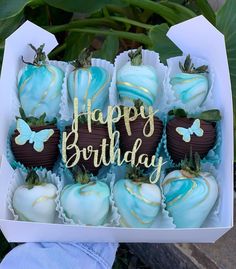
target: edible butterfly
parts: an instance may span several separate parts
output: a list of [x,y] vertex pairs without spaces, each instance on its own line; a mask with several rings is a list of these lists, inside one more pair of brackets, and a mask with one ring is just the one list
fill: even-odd
[[189,128],[177,127],[176,129],[177,133],[183,136],[183,140],[186,142],[190,142],[191,138],[191,135],[195,134],[195,135],[199,137],[203,136],[204,131],[202,130],[204,129],[200,128],[200,120],[198,119],[196,119],[193,123],[191,127]]
[[54,134],[54,130],[52,129],[45,129],[38,132],[32,131],[30,127],[24,120],[20,119],[18,119],[17,122],[17,129],[19,133],[19,134],[15,139],[16,144],[19,145],[24,145],[28,140],[30,144],[33,144],[33,148],[38,152],[42,152],[44,148],[44,142],[47,142],[50,137]]

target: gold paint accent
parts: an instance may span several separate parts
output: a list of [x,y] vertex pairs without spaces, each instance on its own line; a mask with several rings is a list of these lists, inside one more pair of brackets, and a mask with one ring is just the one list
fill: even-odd
[[161,183],[162,187],[163,186],[170,184],[172,181],[179,180],[187,180],[187,178],[185,177],[173,177],[166,180],[166,181]]
[[126,227],[131,227],[126,221],[123,216],[121,216],[120,221],[121,226]]
[[48,96],[49,90],[52,84],[55,82],[56,78],[56,71],[55,71],[51,68],[49,67],[51,66],[47,66],[47,68],[52,74],[52,79],[48,87],[44,92],[38,103],[38,104],[35,105],[31,111],[31,114],[34,115],[34,114],[37,109],[46,98]]
[[176,202],[182,198],[182,201],[187,199],[187,198],[197,186],[197,183],[193,180],[191,180],[193,184],[189,191],[184,195],[180,195],[176,197],[176,198],[172,200],[167,203],[168,206],[171,206]]
[[[28,218],[21,212],[14,208],[14,210],[16,214],[17,216],[18,214],[19,219],[22,221],[33,221]],[[22,217],[23,218],[20,217],[21,215]]]
[[92,98],[91,101],[92,105],[93,103],[95,98],[103,91],[110,79],[110,75],[108,73],[108,78],[107,79],[104,83]]
[[75,93],[76,89],[77,79],[76,80],[77,74],[77,72],[80,70],[74,70],[73,79],[74,85],[74,89],[73,90],[74,94],[73,98],[77,97],[76,96],[76,91]]
[[151,221],[146,221],[146,222],[141,219],[135,212],[135,211],[131,209],[130,211],[133,216],[138,220],[138,222],[145,225],[145,224],[149,224],[153,222],[153,220]]
[[86,184],[81,187],[79,191],[80,194],[86,196],[91,194],[95,194],[95,195],[99,196],[100,193],[96,191],[92,190],[88,191],[83,190],[90,186],[96,185],[96,182],[90,182]]
[[124,85],[130,87],[132,87],[139,90],[151,95],[154,100],[157,98],[146,88],[141,86],[137,86],[133,84],[128,82],[123,82],[119,81],[115,84],[122,85]]
[[[168,206],[171,206],[172,205],[181,198],[183,199],[181,200],[185,200],[190,194],[197,186],[197,184],[194,179],[192,179],[193,185],[191,189],[183,196],[180,195],[173,200],[167,203]],[[201,200],[193,206],[193,207],[197,206],[206,200],[207,196],[209,195],[210,187],[209,183],[206,178],[205,178],[200,175],[201,177],[205,182],[207,186],[207,192],[205,196],[204,196],[202,200]],[[170,178],[168,181],[167,179],[168,183],[166,182],[165,186],[167,184],[176,179],[182,179],[191,180],[187,178]],[[210,173],[209,174],[210,176]]]
[[198,77],[193,77],[190,79],[181,79],[182,81],[180,82],[176,82],[176,84],[186,84],[195,80],[198,80],[200,78]]
[[204,92],[206,91],[202,91],[202,92],[196,94],[189,99],[190,100],[192,100],[199,96],[206,93]]
[[[127,185],[126,183],[125,186],[125,187],[128,192],[135,197],[140,200],[147,204],[154,206],[160,206],[160,203],[156,202],[153,202],[148,200],[139,194],[132,191],[132,189],[130,189]],[[138,187],[139,192],[140,192],[141,184],[143,183],[138,183],[139,186]]]
[[52,200],[56,198],[56,195],[50,196],[44,195],[46,196],[42,196],[35,200],[32,204],[33,208],[37,203],[40,203],[51,199]]
[[91,82],[92,75],[91,74],[90,70],[89,69],[85,69],[88,73],[88,84],[87,88],[85,92],[84,99],[84,106],[85,106],[87,99],[90,86]]
[[19,96],[20,96],[23,90],[23,89],[27,83],[32,77],[32,75],[24,81],[19,90]]

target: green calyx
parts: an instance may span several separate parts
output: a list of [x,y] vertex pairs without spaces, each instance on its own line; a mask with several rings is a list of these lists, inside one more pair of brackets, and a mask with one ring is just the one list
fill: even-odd
[[87,68],[91,66],[91,63],[92,53],[88,48],[84,48],[76,60],[72,62],[72,64],[75,68],[75,70],[81,68]]
[[46,113],[43,113],[39,118],[33,117],[27,117],[22,107],[19,108],[20,117],[16,117],[16,120],[20,119],[20,118],[24,120],[29,126],[35,127],[40,126],[55,125],[57,123],[57,119],[55,118],[51,121],[50,122],[45,120],[46,116]]
[[34,61],[32,62],[34,63],[26,62],[24,60],[22,55],[22,61],[26,64],[28,64],[38,66],[45,65],[46,63],[46,55],[44,51],[43,51],[45,44],[43,44],[38,48],[35,47],[31,44],[28,45],[35,51]]
[[28,189],[32,189],[34,186],[38,186],[43,184],[42,181],[41,183],[38,175],[35,170],[30,170],[30,171],[27,176],[25,181]]
[[82,171],[82,169],[81,169],[77,166],[76,166],[72,168],[72,173],[74,177],[75,183],[86,184],[90,183],[90,178],[89,173],[85,168],[84,166]]
[[128,55],[131,61],[131,65],[136,66],[140,66],[142,63],[142,46],[139,47],[139,48],[134,51],[129,52]]
[[138,110],[136,111],[140,112],[141,107],[145,105],[144,104],[142,100],[140,99],[138,99],[134,101],[134,107]]
[[185,60],[184,64],[183,66],[181,62],[179,62],[179,66],[180,70],[184,73],[194,74],[198,74],[207,73],[208,67],[207,65],[203,65],[199,67],[195,68],[193,63],[192,62],[190,55],[188,55]]
[[144,176],[144,172],[140,167],[136,167],[130,166],[127,172],[127,173],[126,177],[131,180],[135,182],[146,183],[150,183],[149,181],[149,177],[145,175]]
[[[86,115],[82,113],[78,115],[78,122],[81,124],[87,124],[88,120],[88,119],[87,115]],[[91,120],[91,124],[94,125],[100,125],[102,124],[98,122],[100,121],[97,121]],[[95,112],[95,118],[98,118],[98,115],[97,114],[101,113],[97,110]]]
[[200,114],[194,115],[187,114],[185,110],[183,109],[177,108],[179,109],[174,109],[169,111],[168,114],[170,116],[175,116],[185,118],[190,118],[203,120],[211,122],[216,122],[221,120],[221,115],[219,110],[217,109],[213,109],[202,112]]
[[181,165],[181,173],[185,176],[189,178],[196,177],[200,175],[201,170],[200,157],[198,153],[196,151],[193,157],[192,150],[191,148],[189,158],[185,157],[185,159],[181,162],[180,167]]

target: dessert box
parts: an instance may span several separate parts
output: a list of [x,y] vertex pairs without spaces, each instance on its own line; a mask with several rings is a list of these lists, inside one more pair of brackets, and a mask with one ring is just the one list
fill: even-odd
[[167,34],[170,39],[182,50],[183,54],[190,54],[205,59],[214,70],[214,90],[212,93],[216,106],[221,112],[222,117],[221,124],[222,135],[221,156],[221,162],[218,168],[218,176],[221,180],[220,193],[220,208],[218,208],[219,221],[215,223],[213,219],[208,221],[208,225],[204,228],[181,228],[175,229],[174,227],[164,228],[133,228],[84,226],[68,224],[56,224],[37,223],[21,221],[14,221],[11,213],[8,208],[7,197],[10,182],[14,176],[14,171],[11,167],[6,158],[7,152],[6,148],[8,133],[12,121],[17,113],[18,104],[14,103],[16,92],[16,80],[20,67],[21,59],[21,55],[24,55],[24,60],[28,61],[32,56],[31,52],[26,48],[30,42],[39,47],[42,43],[45,43],[45,52],[48,53],[57,45],[57,41],[53,35],[28,21],[26,22],[8,38],[6,39],[5,50],[0,83],[0,98],[1,102],[0,111],[0,152],[1,156],[0,171],[0,224],[2,231],[9,242],[39,242],[43,241],[76,242],[157,242],[161,243],[190,242],[214,242],[232,227],[233,222],[233,119],[232,98],[229,71],[225,45],[224,36],[207,21],[202,15],[193,19],[172,27]]

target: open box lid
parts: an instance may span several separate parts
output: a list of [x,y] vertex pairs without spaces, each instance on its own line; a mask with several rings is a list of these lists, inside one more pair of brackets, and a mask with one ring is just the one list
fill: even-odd
[[[13,107],[17,105],[12,102],[12,95],[16,95],[17,75],[21,65],[21,55],[26,61],[33,58],[33,52],[27,49],[30,42],[39,47],[42,43],[45,43],[45,50],[48,54],[57,44],[55,36],[34,24],[27,21],[10,36],[6,40],[0,84],[0,98],[1,102],[0,111],[0,154],[1,158],[0,169],[0,224],[3,232],[9,241],[21,242],[40,241],[79,241],[98,241],[102,242],[111,241],[134,242],[212,242],[216,240],[226,232],[233,224],[233,118],[232,99],[229,70],[228,65],[225,44],[223,35],[202,16],[195,18],[171,27],[167,35],[185,54],[189,53],[193,55],[207,60],[214,67],[215,73],[215,78],[214,97],[217,101],[217,106],[222,112],[222,141],[221,152],[222,160],[219,170],[219,174],[225,179],[225,183],[221,191],[222,206],[221,211],[222,227],[212,228],[188,229],[135,229],[110,227],[79,227],[68,225],[18,222],[9,220],[9,212],[7,208],[6,197],[8,188],[6,183],[12,176],[13,170],[8,163],[6,157],[6,144],[9,127],[15,116]],[[23,232],[18,234],[18,230]]]

